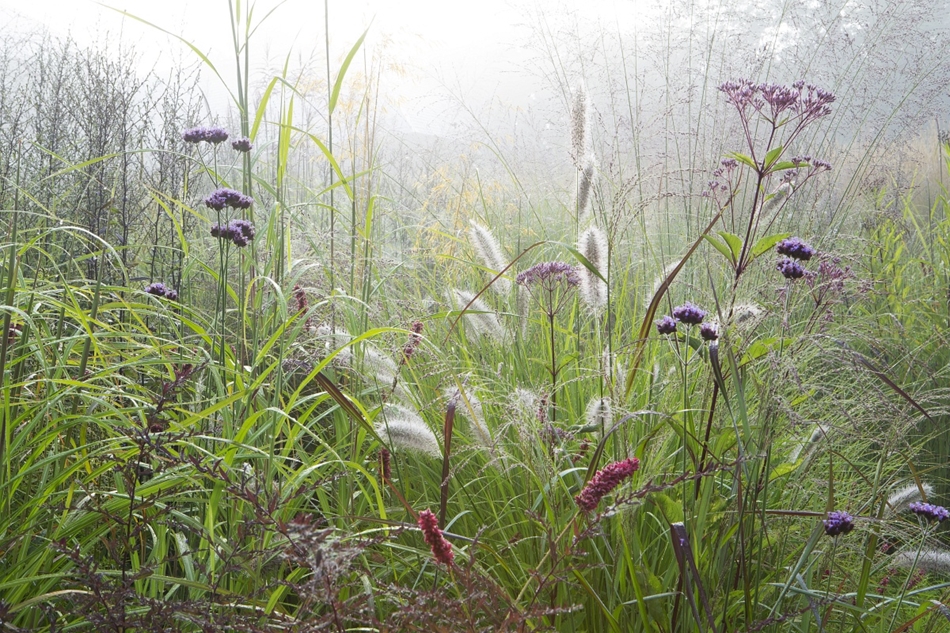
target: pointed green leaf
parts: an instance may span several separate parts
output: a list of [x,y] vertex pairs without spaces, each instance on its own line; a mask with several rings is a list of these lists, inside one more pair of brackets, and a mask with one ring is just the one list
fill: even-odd
[[781,154],[784,150],[784,146],[778,146],[767,153],[764,162],[764,168],[768,170],[776,163]]
[[742,249],[742,240],[736,235],[723,231],[719,231],[718,234],[723,238],[730,248],[732,254],[732,258],[734,262],[738,261],[739,256]]
[[782,233],[765,236],[756,241],[751,251],[750,261],[772,249],[777,243],[791,235],[790,233]]
[[740,153],[734,152],[729,154],[730,157],[752,168],[757,170],[759,168],[755,163],[750,157]]
[[707,241],[721,253],[734,268],[735,265],[735,260],[728,246],[717,238],[708,234],[703,237]]
[[362,44],[368,32],[369,28],[368,26],[348,54],[342,65],[335,81],[329,101],[329,112],[332,114],[336,106],[344,77],[352,60]]

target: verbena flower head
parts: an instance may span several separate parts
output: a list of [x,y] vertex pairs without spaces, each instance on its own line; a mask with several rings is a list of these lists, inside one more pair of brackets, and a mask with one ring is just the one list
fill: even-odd
[[445,539],[442,532],[439,528],[437,517],[429,510],[427,509],[420,512],[418,516],[418,525],[423,533],[425,542],[430,546],[434,558],[439,562],[449,566],[453,565],[454,561],[454,555],[451,544]]
[[609,464],[595,474],[581,492],[575,497],[575,501],[580,509],[586,512],[592,512],[604,497],[619,485],[622,481],[631,476],[639,467],[639,460],[635,457]]
[[794,280],[804,277],[805,271],[803,267],[796,260],[789,258],[784,258],[777,263],[776,267],[786,279]]
[[700,328],[700,335],[704,341],[716,341],[719,337],[718,326],[713,323],[703,323]]
[[702,322],[706,315],[705,311],[689,302],[679,306],[675,307],[672,312],[672,316],[679,321],[687,325],[697,325]]
[[854,520],[852,516],[846,512],[842,511],[832,511],[827,514],[827,518],[823,521],[825,533],[830,536],[836,536],[840,534],[846,534],[852,531],[854,527]]
[[247,220],[235,219],[224,225],[214,224],[210,230],[210,234],[214,237],[231,241],[238,247],[242,248],[248,245],[255,235],[256,231],[254,225]]
[[552,289],[562,282],[572,287],[576,286],[580,283],[580,279],[574,267],[566,263],[557,261],[539,263],[518,275],[515,281],[520,285],[528,287],[537,285],[547,289]]
[[227,206],[239,209],[248,209],[254,202],[252,198],[232,189],[224,188],[219,188],[207,197],[204,202],[208,207],[218,211],[222,210]]
[[196,144],[203,141],[214,144],[218,144],[228,139],[228,132],[222,128],[218,127],[197,127],[186,130],[182,135],[183,140],[187,142]]
[[145,287],[144,291],[148,294],[159,297],[162,297],[172,301],[177,300],[179,295],[174,289],[166,287],[162,282],[155,282]]
[[815,250],[801,239],[797,237],[790,237],[779,242],[776,247],[777,252],[782,255],[801,260],[806,261],[810,260],[815,254]]
[[253,145],[251,143],[249,138],[245,137],[241,137],[232,141],[231,145],[234,150],[246,153],[253,149]]
[[922,502],[913,502],[908,505],[908,509],[917,515],[922,516],[930,520],[934,520],[940,522],[950,518],[950,512],[944,507]]
[[661,335],[668,335],[676,332],[677,322],[673,317],[666,315],[656,322],[657,331]]

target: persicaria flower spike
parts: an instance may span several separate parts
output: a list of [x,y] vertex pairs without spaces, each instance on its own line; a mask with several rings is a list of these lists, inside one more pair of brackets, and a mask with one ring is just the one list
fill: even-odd
[[943,521],[950,518],[950,512],[944,507],[922,502],[909,503],[908,508],[914,513],[925,518],[939,522]]
[[575,501],[580,509],[586,512],[591,512],[596,509],[601,500],[614,489],[624,480],[631,476],[639,467],[639,460],[635,457],[609,464],[597,472],[579,494],[575,497]]
[[453,565],[454,561],[454,555],[451,544],[445,539],[442,532],[439,528],[437,518],[430,510],[427,509],[420,512],[418,516],[418,526],[422,530],[425,542],[430,546],[434,558],[439,562],[449,566]]
[[696,325],[702,322],[706,315],[706,311],[688,302],[683,305],[674,308],[672,314],[674,318],[683,323],[689,325]]
[[782,255],[801,260],[806,261],[810,260],[815,254],[815,250],[809,245],[797,237],[790,237],[779,242],[776,247],[777,252]]
[[846,534],[852,531],[854,527],[854,520],[852,516],[846,512],[842,511],[832,511],[827,514],[827,518],[823,521],[825,533],[830,536],[836,536],[840,534]]

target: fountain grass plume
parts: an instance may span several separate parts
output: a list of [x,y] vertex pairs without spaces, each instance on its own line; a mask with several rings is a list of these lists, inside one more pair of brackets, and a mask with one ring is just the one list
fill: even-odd
[[469,419],[474,437],[480,445],[486,447],[491,447],[493,443],[493,439],[486,423],[481,402],[473,392],[467,389],[462,395],[456,387],[450,387],[445,390],[445,395],[448,400],[452,400],[458,394],[462,396],[460,403],[456,410],[457,415],[461,415]]
[[442,453],[435,435],[421,417],[414,411],[404,406],[388,403],[383,408],[378,417],[383,419],[377,421],[374,428],[381,438],[388,441],[390,448],[415,452],[436,458],[442,457]]
[[886,514],[890,515],[906,510],[911,503],[921,501],[925,498],[929,498],[933,493],[934,489],[932,485],[928,483],[922,483],[919,487],[915,482],[896,490],[888,497],[887,502]]
[[600,398],[592,398],[589,402],[586,408],[585,415],[586,424],[590,427],[597,427],[603,431],[607,430],[612,426],[613,414],[610,398],[604,397]]
[[[604,279],[608,279],[608,244],[606,235],[601,229],[595,226],[590,226],[580,237],[578,241],[578,250],[601,275]],[[601,313],[607,305],[608,293],[607,284],[585,267],[579,267],[580,284],[579,289],[581,299],[592,313],[597,314]]]
[[467,308],[465,315],[466,320],[472,332],[478,337],[485,337],[498,342],[502,341],[505,337],[505,332],[495,312],[481,299],[476,299],[475,293],[457,289],[449,290],[449,301],[459,310]]
[[573,92],[570,119],[571,150],[574,163],[578,170],[584,169],[581,161],[586,152],[586,140],[589,121],[589,114],[588,95],[585,87],[580,83]]
[[592,190],[596,166],[596,157],[590,152],[585,158],[581,168],[579,170],[579,178],[577,186],[576,201],[576,211],[578,218],[585,217],[587,212],[590,200],[590,194]]
[[[483,265],[495,275],[509,266],[500,244],[489,229],[473,221],[468,232],[470,241]],[[511,281],[502,277],[496,280],[491,286],[494,291],[500,295],[507,296],[511,288]]]
[[909,568],[916,567],[931,573],[935,573],[945,575],[950,575],[950,551],[944,550],[923,550],[919,551],[902,551],[895,554],[890,560],[891,565],[895,567]]

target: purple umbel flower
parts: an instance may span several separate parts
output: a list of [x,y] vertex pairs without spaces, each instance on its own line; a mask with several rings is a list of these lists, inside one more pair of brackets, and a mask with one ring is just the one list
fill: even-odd
[[517,283],[525,286],[540,285],[546,289],[551,288],[563,280],[570,286],[576,286],[580,283],[580,279],[574,267],[563,262],[552,261],[540,263],[519,274],[516,278]]
[[815,253],[814,249],[798,237],[792,237],[783,240],[778,243],[776,249],[779,254],[805,261],[810,260]]
[[825,533],[830,536],[836,536],[840,534],[846,534],[853,530],[854,526],[854,520],[852,516],[846,512],[842,511],[832,511],[827,514],[827,518],[823,521]]
[[688,302],[680,306],[674,308],[672,312],[672,316],[679,321],[687,325],[696,325],[701,323],[706,315],[706,311]]
[[805,270],[797,261],[790,258],[784,258],[777,263],[776,267],[786,279],[792,280],[802,278],[805,274]]
[[418,525],[423,533],[425,541],[430,547],[434,558],[439,562],[449,566],[453,565],[454,561],[454,555],[451,544],[445,539],[442,532],[439,528],[437,518],[430,510],[427,509],[420,512],[418,516]]
[[914,513],[925,518],[939,522],[943,521],[950,518],[950,513],[946,508],[927,503],[917,502],[908,504],[908,508]]
[[233,149],[237,151],[244,152],[248,152],[254,147],[251,143],[249,138],[245,137],[240,137],[240,138],[233,140],[231,144]]
[[575,497],[575,501],[580,509],[588,513],[595,510],[600,501],[625,479],[631,476],[639,467],[639,461],[636,457],[609,464],[595,474],[579,494]]
[[668,335],[676,332],[677,322],[673,317],[666,315],[657,322],[656,325],[658,333],[662,335]]
[[196,127],[186,130],[182,135],[183,140],[187,142],[196,144],[202,141],[217,144],[228,140],[228,132],[222,128],[218,127]]
[[703,323],[700,328],[700,334],[703,340],[708,341],[716,341],[719,337],[718,327],[712,323]]

